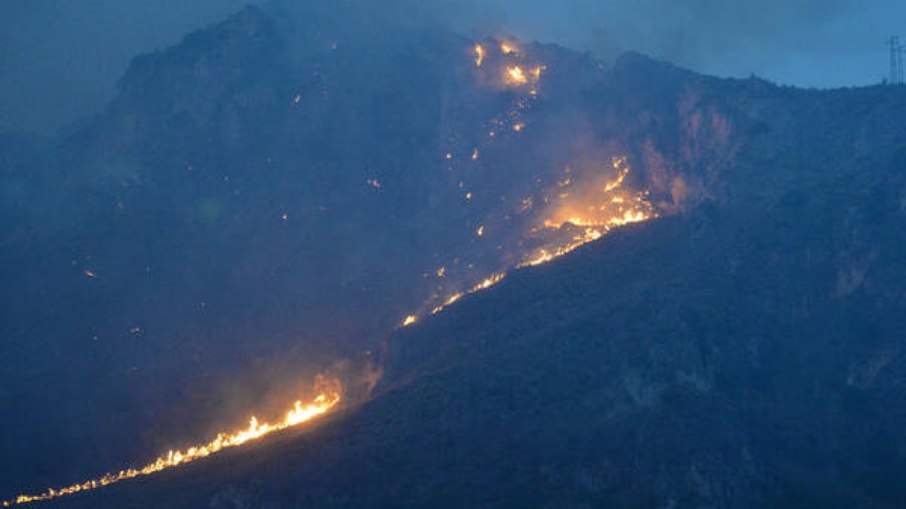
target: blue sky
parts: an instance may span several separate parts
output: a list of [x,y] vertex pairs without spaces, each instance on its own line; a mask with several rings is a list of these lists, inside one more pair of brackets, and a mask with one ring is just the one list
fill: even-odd
[[[834,87],[879,83],[886,71],[885,38],[895,34],[906,36],[906,2],[887,0],[591,0],[422,0],[420,9],[436,10],[436,16],[466,32],[502,32],[590,51],[606,62],[624,50],[637,50],[701,72],[723,76],[748,76],[750,72],[779,83],[808,87]],[[3,0],[0,9],[0,130],[22,129],[51,132],[97,111],[113,94],[115,83],[135,54],[176,43],[187,32],[219,20],[243,6],[249,0],[195,0],[191,2],[168,0]],[[332,0],[339,2],[359,2],[367,9],[377,9],[378,0]]]

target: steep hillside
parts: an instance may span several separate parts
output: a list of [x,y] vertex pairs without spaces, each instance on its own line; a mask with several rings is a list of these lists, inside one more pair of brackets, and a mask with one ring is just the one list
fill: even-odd
[[[894,234],[906,220],[898,200],[866,204],[858,194],[838,187],[835,193],[812,194],[793,222],[786,210],[706,205],[683,217],[670,218],[622,231],[548,266],[523,270],[486,292],[466,299],[443,314],[396,336],[391,344],[391,372],[375,401],[322,424],[318,429],[135,485],[125,485],[66,503],[63,507],[88,507],[109,503],[124,507],[421,507],[427,506],[638,507],[896,507],[906,494],[898,480],[906,473],[903,396],[906,367],[902,329],[904,320],[902,243]],[[879,228],[868,231],[850,218],[874,207],[887,211]],[[906,190],[898,176],[898,195]]]
[[[281,408],[315,374],[337,365],[362,365],[408,314],[424,315],[497,272],[531,260],[588,229],[564,223],[571,206],[597,205],[593,220],[602,225],[650,216],[669,195],[645,193],[643,168],[592,127],[588,114],[606,74],[593,59],[560,48],[405,28],[359,33],[340,23],[287,25],[251,6],[225,21],[187,36],[179,45],[136,58],[120,83],[120,94],[107,111],[64,139],[21,142],[10,136],[1,142],[0,262],[5,282],[0,300],[0,331],[5,339],[0,405],[11,414],[35,416],[4,424],[1,456],[10,475],[0,476],[0,490],[15,492],[137,461],[255,413]],[[607,181],[616,181],[619,189],[590,193]],[[61,433],[59,422],[71,424],[74,431]]]
[[[249,8],[175,46],[136,59],[122,80],[119,96],[104,114],[62,140],[0,138],[0,263],[6,283],[0,302],[0,331],[5,337],[0,383],[0,409],[19,418],[4,421],[0,446],[0,489],[11,494],[74,482],[151,456],[254,412],[273,410],[315,373],[337,366],[352,386],[360,364],[380,365],[386,374],[373,399],[313,431],[152,478],[61,502],[75,506],[193,507],[503,505],[592,506],[854,505],[892,507],[905,496],[895,480],[904,475],[904,381],[902,232],[906,202],[906,89],[886,87],[821,92],[782,88],[760,80],[717,80],[630,53],[609,67],[559,47],[404,28],[364,34],[303,23],[291,29],[259,9]],[[589,235],[605,233],[621,229],[546,266],[514,270]],[[508,278],[433,315],[430,311],[501,270]],[[412,328],[396,329],[407,314],[419,318]]]
[[[897,507],[906,496],[900,481],[906,473],[905,405],[906,360],[903,243],[899,234],[906,225],[906,183],[903,138],[886,119],[887,106],[904,107],[902,90],[874,89],[818,93],[781,89],[762,83],[710,82],[732,113],[725,113],[735,126],[748,126],[722,168],[700,174],[708,197],[691,211],[624,229],[548,265],[520,270],[493,288],[470,297],[390,339],[387,374],[373,401],[321,424],[319,428],[155,479],[71,500],[63,507],[89,507],[105,503],[126,507],[608,507]],[[613,94],[619,84],[658,82],[670,68],[630,55],[608,77]],[[670,84],[664,81],[654,96],[663,97]]]

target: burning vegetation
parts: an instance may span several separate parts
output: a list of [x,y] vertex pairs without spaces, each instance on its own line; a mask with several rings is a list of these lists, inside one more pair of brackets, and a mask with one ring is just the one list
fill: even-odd
[[33,502],[50,500],[60,497],[103,487],[125,480],[148,475],[192,462],[218,453],[223,450],[240,446],[280,431],[295,427],[312,420],[332,410],[341,402],[343,394],[342,384],[337,380],[318,377],[315,386],[317,394],[308,404],[297,399],[282,420],[271,423],[261,421],[255,416],[251,417],[246,428],[219,433],[207,443],[191,446],[182,450],[171,450],[149,463],[139,468],[128,468],[115,473],[108,473],[100,477],[69,486],[55,489],[51,488],[39,494],[22,494],[11,500],[3,501],[2,505],[6,507]]
[[543,64],[533,59],[513,42],[509,41],[500,41],[493,45],[485,45],[478,42],[473,48],[474,63],[476,68],[486,68],[486,79],[496,87],[516,90],[525,89],[532,95],[537,95],[543,72],[546,68]]
[[[649,199],[650,191],[633,188],[627,184],[631,169],[627,156],[614,156],[583,167],[581,172],[566,166],[555,182],[548,184],[542,179],[536,180],[534,194],[521,198],[519,208],[501,218],[485,218],[474,230],[475,236],[485,241],[496,241],[498,250],[504,252],[503,260],[492,274],[469,284],[470,270],[461,269],[455,275],[449,270],[458,267],[474,268],[475,264],[462,262],[459,258],[435,271],[438,287],[420,311],[407,315],[399,324],[403,327],[414,325],[424,316],[438,314],[464,297],[489,288],[502,281],[510,270],[544,264],[566,254],[587,243],[599,239],[616,228],[658,217],[658,212]],[[512,41],[498,40],[496,44],[478,43],[473,47],[475,62],[484,83],[490,82],[494,88],[516,94],[506,115],[490,119],[489,138],[496,139],[499,132],[509,128],[515,135],[522,134],[527,125],[526,115],[540,98],[539,90],[546,67]],[[484,225],[510,221],[515,215],[524,229],[503,233],[498,240]],[[478,161],[479,147],[472,151],[472,161]],[[447,152],[447,159],[452,160],[452,152]],[[465,196],[471,201],[470,192]]]
[[[629,188],[626,182],[631,170],[627,157],[613,157],[580,174],[566,168],[558,180],[550,182],[539,179],[529,196],[516,195],[518,204],[496,217],[485,217],[469,226],[472,240],[500,253],[499,264],[486,272],[455,272],[456,266],[474,268],[475,264],[457,261],[426,272],[439,286],[420,310],[404,317],[399,323],[402,327],[412,326],[426,316],[440,313],[466,296],[489,289],[505,279],[509,271],[547,263],[622,226],[658,217],[647,191]],[[481,167],[488,153],[493,157],[494,151],[484,149],[501,140],[528,136],[529,112],[541,97],[541,88],[547,66],[512,41],[499,41],[495,44],[476,44],[472,47],[473,65],[486,87],[503,94],[509,102],[508,109],[481,126],[485,141],[440,152],[448,171],[464,159],[475,168]],[[125,480],[148,475],[195,461],[310,421],[335,409],[344,397],[340,381],[319,379],[317,395],[307,403],[296,401],[281,420],[266,422],[252,416],[245,428],[219,433],[210,441],[180,450],[171,450],[144,466],[126,469],[83,482],[30,495],[22,495],[1,503],[6,506],[49,500],[110,485]],[[460,180],[455,191],[465,207],[484,198],[484,190],[475,194]],[[385,191],[392,182],[369,177],[364,181],[372,192]],[[520,226],[505,229],[497,227],[508,221]],[[302,96],[296,95],[292,104],[299,104]],[[87,277],[94,278],[94,272],[86,271]],[[284,212],[281,217],[286,222],[289,216]]]
[[548,199],[551,205],[544,214],[540,225],[531,230],[530,235],[541,240],[543,245],[533,250],[523,258],[520,267],[540,265],[570,252],[584,244],[598,239],[616,228],[657,217],[657,211],[648,199],[649,191],[635,191],[623,187],[630,170],[626,157],[614,157],[609,163],[614,175],[604,175],[592,178],[590,184],[583,186],[574,184],[571,177],[558,182],[558,190],[569,190],[559,192],[554,200]]

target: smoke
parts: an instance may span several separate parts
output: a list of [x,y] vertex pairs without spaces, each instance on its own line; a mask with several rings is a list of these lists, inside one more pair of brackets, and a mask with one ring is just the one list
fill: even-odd
[[889,35],[906,31],[906,8],[889,0],[868,3],[855,0],[601,0],[528,1],[488,0],[476,20],[494,20],[488,25],[492,30],[504,27],[525,38],[535,38],[590,52],[603,61],[611,61],[622,52],[634,50],[707,74],[742,77],[753,73],[781,83],[810,87],[828,87],[877,83],[885,69],[883,40]]
[[[338,0],[315,2],[264,0],[266,8],[294,13],[300,18],[344,24],[348,29],[402,26],[434,27],[445,24],[469,35],[508,33],[522,38],[551,42],[591,53],[606,62],[627,49],[638,51],[702,72],[724,76],[747,76],[750,72],[782,83],[820,87],[877,83],[885,70],[884,37],[906,32],[906,8],[894,1],[820,0],[543,0]],[[114,85],[134,55],[176,43],[189,31],[217,21],[242,7],[248,0],[196,0],[192,2],[123,0],[6,0],[0,6],[0,130],[54,131],[99,110],[114,94]]]

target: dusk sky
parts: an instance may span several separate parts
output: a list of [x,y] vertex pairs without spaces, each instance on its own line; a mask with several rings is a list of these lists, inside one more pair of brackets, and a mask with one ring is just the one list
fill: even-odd
[[[807,87],[831,87],[865,85],[880,82],[887,70],[886,38],[895,34],[906,34],[906,10],[893,0],[857,1],[852,0],[736,1],[691,0],[680,2],[661,0],[562,1],[462,0],[431,3],[430,9],[421,4],[416,10],[432,10],[435,18],[454,23],[462,32],[502,32],[590,51],[606,62],[624,50],[636,50],[701,72],[723,76],[747,76],[751,73],[779,83]],[[0,4],[0,91],[5,99],[0,103],[0,130],[31,130],[49,134],[99,110],[113,95],[115,84],[134,55],[177,43],[187,32],[221,20],[248,0],[198,0],[193,2],[120,0],[86,0],[74,3],[55,0],[8,0]]]

